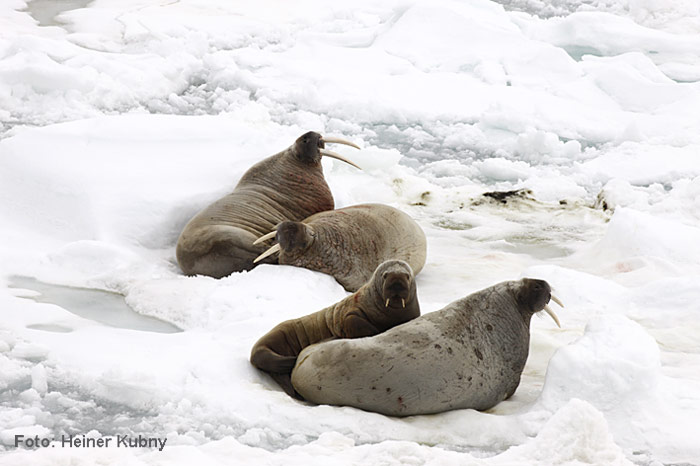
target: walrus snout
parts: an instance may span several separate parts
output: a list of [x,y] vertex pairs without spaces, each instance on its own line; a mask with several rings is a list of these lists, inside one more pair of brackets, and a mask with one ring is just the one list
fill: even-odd
[[286,252],[299,251],[303,251],[311,244],[312,238],[308,231],[308,227],[300,222],[285,221],[278,225],[276,237],[281,249]]
[[325,143],[336,143],[350,146],[360,150],[358,145],[350,141],[341,138],[329,137],[324,137],[318,133],[311,131],[301,136],[296,140],[292,151],[300,161],[310,164],[316,164],[320,162],[322,156],[326,156],[340,160],[357,168],[361,169],[358,165],[338,153],[325,149]]
[[380,281],[375,279],[377,284],[381,283],[381,287],[380,291],[385,307],[406,307],[406,302],[411,295],[414,288],[413,283],[413,272],[409,264],[404,261],[398,260],[389,260],[381,264],[375,271],[375,277],[381,277]]
[[558,327],[562,327],[556,313],[548,306],[550,299],[563,308],[562,302],[556,297],[552,295],[550,284],[543,280],[525,278],[521,280],[523,286],[518,294],[518,300],[524,310],[532,314],[544,310],[554,320]]
[[260,237],[252,243],[256,245],[273,238],[275,238],[278,242],[254,259],[253,262],[257,263],[263,259],[271,255],[279,252],[292,253],[299,253],[304,251],[310,246],[314,239],[314,233],[311,227],[301,222],[285,221],[278,225],[276,230]]
[[545,280],[525,278],[521,280],[522,286],[518,294],[518,300],[525,310],[531,313],[537,312],[543,309],[545,305],[549,302],[551,295],[551,287]]
[[408,273],[402,272],[390,272],[385,274],[382,290],[382,297],[384,298],[386,307],[397,307],[400,303],[401,307],[405,307],[406,301],[410,295],[412,277]]
[[375,292],[380,296],[385,308],[392,307],[406,308],[407,301],[412,301],[410,298],[415,295],[414,275],[413,270],[409,264],[402,260],[391,259],[383,262],[376,268],[370,281],[373,284]]
[[321,154],[320,149],[324,149],[325,145],[324,140],[320,134],[312,131],[309,131],[298,138],[293,146],[295,154],[299,160],[305,163],[314,164],[318,163],[321,158]]

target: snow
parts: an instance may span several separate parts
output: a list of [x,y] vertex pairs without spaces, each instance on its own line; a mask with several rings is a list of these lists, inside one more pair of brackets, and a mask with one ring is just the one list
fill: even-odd
[[[700,246],[700,8],[695,0],[509,0],[234,2],[219,0],[107,0],[58,2],[6,0],[0,6],[0,306],[0,464],[441,464],[700,464],[700,447],[695,439],[700,411]],[[278,322],[322,309],[347,295],[329,276],[287,266],[264,266],[220,279],[181,276],[173,255],[177,236],[191,215],[230,190],[250,165],[282,149],[309,129],[359,142],[363,150],[332,147],[364,168],[363,172],[331,159],[323,166],[338,207],[379,201],[405,210],[421,224],[428,238],[428,262],[416,281],[424,314],[498,281],[529,276],[548,280],[566,307],[560,310],[561,330],[548,319],[532,319],[530,356],[516,395],[485,413],[463,410],[399,420],[344,407],[312,406],[292,400],[247,361],[252,344]],[[168,437],[164,450],[60,447],[61,435]],[[57,439],[51,448],[14,448],[18,434]],[[517,190],[505,204],[482,193]]]

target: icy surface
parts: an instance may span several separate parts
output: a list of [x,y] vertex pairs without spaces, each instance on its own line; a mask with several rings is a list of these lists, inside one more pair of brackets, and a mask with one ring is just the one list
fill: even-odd
[[[110,326],[127,329],[168,333],[174,333],[180,330],[171,324],[133,311],[126,303],[124,297],[118,294],[99,290],[48,284],[31,278],[14,276],[10,278],[10,287],[14,290],[18,289],[33,292],[29,298],[40,303],[55,304],[81,317]],[[66,332],[71,330],[57,325],[35,324],[31,328],[52,331]]]
[[[700,342],[700,4],[694,0],[507,0],[234,2],[223,0],[93,0],[47,1],[2,0],[0,14],[0,465],[189,464],[700,464]],[[364,202],[384,202],[405,210],[420,222],[428,237],[428,263],[416,280],[423,313],[499,281],[529,276],[548,280],[564,303],[559,330],[547,319],[533,319],[530,357],[516,395],[485,413],[465,410],[398,420],[349,408],[312,406],[294,401],[247,362],[252,344],[278,322],[321,309],[347,295],[331,277],[292,267],[266,265],[221,279],[182,276],[173,258],[177,236],[192,214],[230,190],[249,165],[282,149],[308,129],[355,140],[363,150],[333,147],[365,168],[362,172],[334,160],[323,164],[338,207]],[[168,437],[164,450],[114,448],[13,448],[15,434],[40,437],[142,435]]]

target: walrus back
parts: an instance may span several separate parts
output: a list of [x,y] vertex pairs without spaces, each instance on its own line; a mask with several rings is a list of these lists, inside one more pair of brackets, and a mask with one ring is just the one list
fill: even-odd
[[427,250],[426,238],[422,229],[410,216],[399,210],[389,206],[380,204],[361,204],[331,211],[319,212],[302,221],[314,229],[317,239],[309,250],[301,254],[289,254],[283,251],[280,255],[280,263],[308,268],[332,275],[347,291],[355,291],[370,279],[375,269],[386,260],[402,260],[408,263],[413,271],[414,275],[421,271],[425,263]]
[[292,384],[300,395],[312,403],[354,407],[393,416],[405,416],[420,413],[413,403],[420,398],[421,393],[432,392],[430,384],[443,378],[442,369],[438,364],[431,364],[419,373],[415,373],[415,360],[431,345],[433,337],[423,329],[415,327],[414,322],[419,318],[375,336],[356,340],[337,340],[310,346],[300,353],[291,378]]

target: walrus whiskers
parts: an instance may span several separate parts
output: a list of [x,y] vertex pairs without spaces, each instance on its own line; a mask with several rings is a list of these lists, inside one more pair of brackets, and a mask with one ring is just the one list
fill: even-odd
[[325,149],[319,149],[319,151],[322,155],[337,159],[349,164],[361,170],[362,170],[362,168],[353,162],[339,154],[335,152]]
[[275,228],[273,231],[262,236],[253,242],[253,246],[261,243],[267,240],[275,237],[277,232]]
[[279,244],[275,244],[266,251],[253,260],[254,264],[273,254],[279,252],[281,248]]

